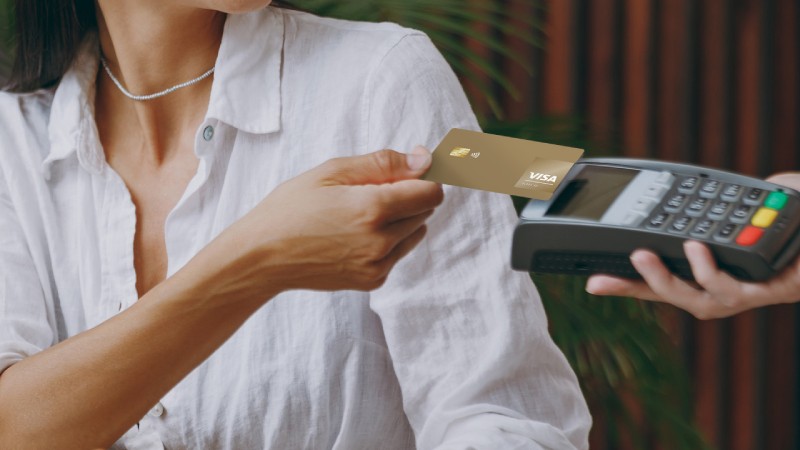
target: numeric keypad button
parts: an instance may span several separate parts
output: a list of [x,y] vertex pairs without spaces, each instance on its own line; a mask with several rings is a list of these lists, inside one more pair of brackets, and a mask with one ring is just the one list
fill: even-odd
[[736,184],[728,184],[723,187],[720,197],[723,201],[734,202],[738,201],[741,196],[743,191],[743,186]]
[[721,182],[717,180],[713,179],[707,179],[702,182],[699,191],[699,196],[707,198],[715,198],[719,191],[721,186]]
[[719,220],[723,219],[729,210],[731,205],[729,202],[723,201],[718,201],[709,209],[708,213],[708,217],[712,219]]
[[744,205],[740,204],[735,207],[731,213],[729,217],[729,221],[736,223],[744,223],[748,222],[753,213],[755,209],[752,205]]
[[670,226],[669,229],[670,232],[678,234],[685,234],[689,228],[690,228],[694,221],[691,217],[686,216],[682,216],[675,219]]
[[751,188],[743,198],[742,200],[745,204],[752,205],[759,205],[764,197],[765,191],[761,189],[757,188]]
[[667,201],[664,206],[665,211],[674,213],[679,211],[682,209],[687,198],[687,195],[683,194],[673,194]]
[[664,212],[660,212],[651,218],[647,223],[646,227],[650,229],[654,229],[655,230],[663,228],[664,226],[669,220],[671,216],[669,213]]
[[699,217],[703,215],[709,204],[709,199],[700,197],[701,198],[695,198],[688,203],[690,204],[686,207],[685,212],[688,215],[694,217]]
[[697,190],[698,184],[698,177],[694,176],[689,176],[691,177],[686,177],[682,179],[678,188],[678,191],[685,194],[693,194]]
[[734,237],[740,226],[736,224],[732,223],[727,223],[718,230],[714,235],[714,239],[720,242],[730,242]]
[[690,233],[691,236],[698,238],[707,238],[713,230],[717,222],[709,219],[703,219],[697,223]]

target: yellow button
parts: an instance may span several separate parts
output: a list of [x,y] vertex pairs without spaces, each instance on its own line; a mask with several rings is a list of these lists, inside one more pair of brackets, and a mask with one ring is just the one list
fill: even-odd
[[772,209],[761,207],[756,213],[753,217],[751,221],[752,225],[764,228],[769,227],[773,222],[778,215],[778,211]]

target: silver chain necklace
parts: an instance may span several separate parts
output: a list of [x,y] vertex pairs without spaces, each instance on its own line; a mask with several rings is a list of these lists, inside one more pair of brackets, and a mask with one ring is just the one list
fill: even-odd
[[174,86],[153,94],[143,95],[135,95],[129,92],[113,74],[105,58],[101,55],[100,60],[105,71],[113,82],[125,96],[134,101],[146,101],[156,99],[167,95],[177,90],[191,86],[203,80],[213,74],[216,68],[214,67],[198,77],[183,83]]

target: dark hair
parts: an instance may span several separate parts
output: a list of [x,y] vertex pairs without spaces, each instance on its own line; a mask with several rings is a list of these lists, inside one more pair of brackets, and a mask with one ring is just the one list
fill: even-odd
[[86,33],[96,27],[95,0],[62,0],[55,2],[51,0],[15,0],[15,58],[8,89],[19,92],[26,92],[49,87],[57,83],[70,66],[76,54],[79,45]]
[[[13,67],[7,89],[16,92],[28,92],[53,86],[58,83],[73,62],[79,46],[87,32],[96,28],[95,0],[15,0],[15,28],[14,39],[16,47]],[[285,1],[272,1],[273,6],[296,9],[293,5]]]

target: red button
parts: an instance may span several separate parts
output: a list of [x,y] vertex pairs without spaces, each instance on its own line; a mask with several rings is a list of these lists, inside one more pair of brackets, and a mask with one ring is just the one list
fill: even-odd
[[750,246],[755,244],[761,238],[764,233],[764,229],[750,225],[749,225],[739,234],[736,240],[736,243],[743,246]]

